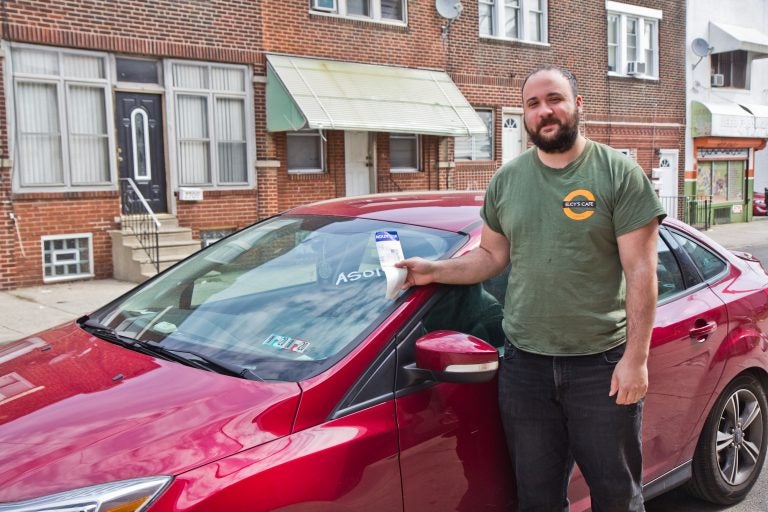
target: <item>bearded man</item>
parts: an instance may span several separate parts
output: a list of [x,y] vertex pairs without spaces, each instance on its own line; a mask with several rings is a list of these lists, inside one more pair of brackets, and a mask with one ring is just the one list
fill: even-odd
[[656,270],[658,224],[666,216],[648,178],[635,161],[610,148],[585,138],[579,131],[579,118],[583,104],[574,75],[564,68],[547,65],[533,70],[524,81],[522,91],[525,127],[534,146],[500,168],[491,180],[481,212],[484,222],[480,247],[459,258],[435,262],[413,257],[397,264],[408,271],[405,287],[432,283],[469,284],[481,282],[500,273],[511,263],[502,324],[506,339],[499,377],[499,406],[516,475],[519,511],[568,511],[567,488],[575,460],[590,488],[594,512],[644,511],[641,485],[642,461],[640,433],[643,403],[648,385],[647,362],[657,297]]

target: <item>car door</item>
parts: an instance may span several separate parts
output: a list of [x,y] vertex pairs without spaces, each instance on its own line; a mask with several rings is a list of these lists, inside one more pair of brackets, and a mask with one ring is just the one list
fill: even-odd
[[[649,359],[649,385],[643,417],[644,495],[655,495],[660,488],[655,486],[655,482],[663,487],[676,477],[682,479],[690,475],[687,463],[696,445],[699,424],[725,364],[715,356],[727,333],[728,316],[725,305],[708,285],[727,275],[727,263],[689,237],[663,227],[657,243],[658,255],[657,277],[659,297]],[[589,491],[580,472],[576,471],[571,482],[569,493],[574,510],[589,508]],[[705,276],[698,270],[689,253],[698,251],[709,260]],[[666,479],[663,485],[660,479],[663,475]]]
[[[708,285],[727,273],[727,264],[715,254],[681,233],[664,229],[659,244],[659,300],[649,362],[649,385],[644,420],[645,483],[649,482],[690,458],[698,436],[696,427],[703,415],[724,367],[724,361],[715,355],[728,333],[728,316],[725,304]],[[710,261],[707,275],[701,275],[691,258],[691,253],[705,254]]]
[[427,332],[446,329],[474,335],[499,346],[503,341],[501,330],[501,304],[480,285],[443,287],[438,293],[402,332],[402,340],[397,346],[398,366],[396,382],[396,414],[400,439],[400,461],[405,511],[444,510],[467,511],[510,510],[514,501],[514,484],[497,405],[497,379],[481,384],[451,384],[413,378],[407,368],[414,363],[414,342]]

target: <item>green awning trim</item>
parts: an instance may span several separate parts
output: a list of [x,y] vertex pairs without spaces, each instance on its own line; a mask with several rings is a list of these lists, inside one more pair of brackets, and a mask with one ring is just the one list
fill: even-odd
[[486,135],[486,125],[446,73],[437,71],[276,55],[267,55],[267,131],[293,131],[303,129],[323,129],[427,134],[443,136]]
[[752,104],[738,104],[734,102],[724,102],[723,103],[691,101],[691,132],[693,137],[708,136],[758,138],[768,138],[768,107]]

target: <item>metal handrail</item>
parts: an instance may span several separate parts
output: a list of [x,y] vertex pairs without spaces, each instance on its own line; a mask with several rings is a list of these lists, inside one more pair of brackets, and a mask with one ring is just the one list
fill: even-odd
[[160,272],[159,249],[159,233],[161,224],[135,183],[131,178],[120,178],[121,184],[121,195],[123,207],[126,214],[123,218],[123,229],[130,229],[149,258],[158,273]]
[[712,196],[659,196],[661,202],[669,216],[683,221],[694,227],[703,230],[707,230],[711,227],[712,207]]

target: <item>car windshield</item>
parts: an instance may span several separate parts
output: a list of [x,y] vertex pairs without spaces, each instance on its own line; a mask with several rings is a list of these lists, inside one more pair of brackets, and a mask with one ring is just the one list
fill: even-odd
[[386,278],[380,264],[375,238],[377,231],[397,231],[406,257],[443,258],[455,252],[467,239],[463,234],[403,224],[364,219],[327,216],[285,216],[272,218],[236,233],[207,248],[126,296],[96,312],[90,319],[124,337],[156,344],[168,349],[189,351],[251,369],[262,379],[299,381],[321,372],[347,353],[393,311],[397,302],[386,298]]

